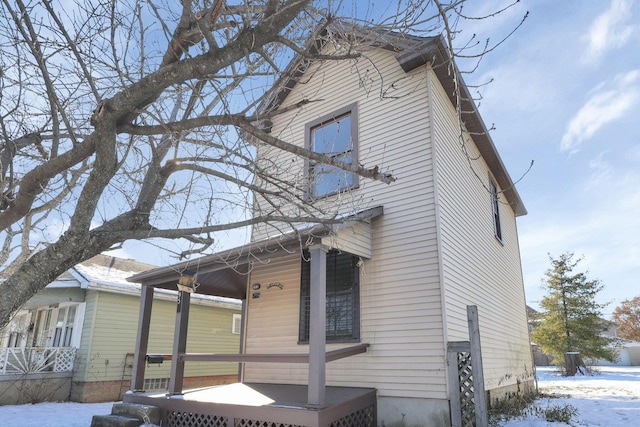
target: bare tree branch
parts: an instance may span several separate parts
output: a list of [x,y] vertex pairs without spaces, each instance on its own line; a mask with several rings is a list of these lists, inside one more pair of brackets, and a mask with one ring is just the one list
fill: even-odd
[[[0,293],[0,328],[28,299],[73,265],[130,240],[175,239],[186,257],[211,249],[217,232],[264,223],[289,233],[311,224],[334,224],[341,221],[335,212],[360,205],[357,192],[341,194],[335,202],[313,201],[304,195],[310,181],[304,172],[274,159],[257,159],[257,150],[265,148],[281,153],[289,161],[326,164],[370,180],[392,183],[396,178],[376,165],[351,164],[311,150],[286,135],[270,133],[270,119],[303,113],[311,103],[321,103],[324,97],[310,94],[301,101],[271,110],[264,109],[284,81],[304,85],[300,75],[307,68],[287,67],[295,57],[305,66],[367,63],[375,74],[378,66],[367,53],[390,33],[409,38],[444,33],[454,54],[470,56],[471,42],[456,53],[452,42],[459,31],[448,23],[449,16],[462,16],[463,0],[448,3],[400,1],[375,22],[365,19],[370,28],[353,37],[347,24],[344,31],[330,27],[342,13],[341,5],[307,0],[249,0],[230,5],[225,0],[168,2],[133,0],[129,2],[72,0],[73,8],[56,8],[49,0],[0,0],[0,240]],[[363,17],[347,17],[349,23],[365,22]]]

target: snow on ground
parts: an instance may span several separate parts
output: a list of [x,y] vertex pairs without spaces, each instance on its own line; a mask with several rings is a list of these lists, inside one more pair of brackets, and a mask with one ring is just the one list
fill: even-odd
[[54,403],[50,402],[44,403],[0,406],[0,426],[5,427],[90,427],[93,415],[105,415],[110,413],[114,402],[86,404],[71,402]]
[[[537,369],[540,391],[548,395],[560,395],[564,397],[538,399],[537,405],[543,408],[555,405],[573,405],[580,413],[570,424],[576,427],[593,427],[597,426],[616,427],[631,427],[640,426],[640,367],[596,367],[598,373],[592,376],[578,376],[571,378],[559,376],[551,366]],[[5,427],[90,427],[92,415],[110,414],[112,403],[85,404],[66,402],[64,403],[45,403],[9,406],[0,406],[0,426]],[[521,420],[514,420],[501,424],[505,427],[560,427],[564,424],[546,422],[538,418],[529,418]]]
[[[603,366],[594,368],[597,372],[592,376],[562,377],[554,367],[538,367],[537,371],[539,392],[548,395],[561,395],[556,398],[539,398],[536,403],[541,408],[556,406],[570,405],[578,409],[578,416],[572,420],[571,425],[580,427],[584,426],[631,427],[640,426],[640,367],[625,367]],[[513,420],[501,425],[507,427],[557,427],[563,424],[547,422],[538,418],[530,418],[522,420]]]

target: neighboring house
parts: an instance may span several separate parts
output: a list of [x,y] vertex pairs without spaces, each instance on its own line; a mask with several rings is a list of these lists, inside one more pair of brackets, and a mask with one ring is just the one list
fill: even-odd
[[640,366],[640,342],[632,341],[624,339],[618,339],[614,345],[617,352],[617,359],[613,362],[602,359],[586,361],[587,363],[596,366]]
[[640,342],[619,338],[617,331],[619,327],[615,322],[601,319],[603,329],[600,335],[616,339],[610,344],[617,351],[617,359],[613,362],[602,359],[588,360],[587,363],[596,366],[640,366]]
[[640,366],[640,342],[624,339],[619,337],[617,331],[619,327],[615,322],[609,321],[602,319],[603,325],[603,330],[602,335],[609,337],[616,338],[613,344],[618,354],[616,361],[612,362],[602,359],[591,361],[592,364],[598,366]]
[[[141,283],[143,298],[155,288],[175,289],[179,270],[198,270],[199,293],[244,299],[243,352],[234,359],[242,363],[242,384],[192,392],[184,389],[179,372],[195,360],[232,360],[215,355],[197,355],[185,350],[180,332],[176,334],[173,358],[175,375],[168,400],[162,394],[144,393],[146,332],[152,322],[143,314],[152,304],[141,304],[140,339],[132,378],[133,390],[123,401],[160,406],[167,426],[207,425],[352,426],[459,426],[472,404],[459,398],[475,388],[475,401],[499,399],[534,388],[534,369],[530,348],[516,219],[527,212],[462,82],[462,124],[456,112],[455,73],[451,73],[443,39],[357,33],[359,29],[351,28],[366,50],[364,57],[350,61],[320,61],[302,66],[301,58],[295,60],[266,111],[286,107],[309,97],[323,100],[272,118],[271,135],[315,151],[330,152],[348,162],[360,163],[391,171],[398,180],[390,185],[369,181],[331,167],[309,164],[294,156],[258,145],[258,158],[287,166],[289,172],[310,183],[299,197],[325,201],[327,207],[338,206],[345,223],[334,227],[314,226],[283,235],[278,223],[254,226],[251,244],[207,257],[134,275],[131,280]],[[336,34],[326,46],[319,38],[315,49],[343,48],[350,42]],[[474,356],[472,369],[467,363],[477,336],[482,360]],[[465,379],[470,373],[485,380],[473,386]],[[267,203],[257,194],[254,209],[260,211]],[[331,28],[321,35],[330,39]],[[473,320],[474,306],[480,321]],[[241,397],[230,398],[232,389]],[[205,424],[205,418],[220,424]]]
[[[43,401],[63,401],[94,402],[119,400],[130,385],[131,371],[136,338],[134,325],[137,321],[140,303],[140,286],[125,281],[127,277],[154,267],[134,261],[99,255],[72,268],[28,301],[0,334],[0,404],[12,404]],[[199,351],[237,352],[239,347],[239,329],[232,330],[240,315],[240,301],[202,296],[194,300],[192,326],[200,331],[190,342],[190,347]],[[154,296],[158,301],[153,316],[154,327],[149,347],[155,351],[162,353],[171,349],[177,292],[161,291]],[[187,374],[189,383],[198,386],[237,381],[237,364],[222,364],[218,366],[193,366]],[[166,389],[168,385],[169,366],[157,365],[149,369],[146,387],[150,389]]]

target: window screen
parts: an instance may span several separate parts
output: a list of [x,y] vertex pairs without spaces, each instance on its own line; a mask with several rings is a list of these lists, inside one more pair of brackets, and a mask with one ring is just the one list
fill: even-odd
[[[336,342],[357,341],[359,337],[359,270],[357,266],[358,258],[353,255],[332,250],[327,253],[326,280],[326,342]],[[310,269],[309,254],[305,253],[302,261],[301,272],[301,284],[300,325],[299,338],[300,342],[309,342],[310,292]]]

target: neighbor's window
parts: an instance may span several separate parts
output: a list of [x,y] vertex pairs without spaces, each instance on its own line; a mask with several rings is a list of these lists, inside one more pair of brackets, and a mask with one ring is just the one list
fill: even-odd
[[[337,161],[352,164],[357,164],[357,111],[356,104],[352,104],[306,125],[305,131],[306,143],[309,150],[326,155]],[[308,173],[310,184],[308,193],[309,198],[319,198],[335,194],[358,186],[358,180],[355,174],[334,166],[311,161],[308,165]]]
[[[359,278],[358,257],[350,254],[340,252],[335,250],[327,252],[326,266],[326,342],[351,342],[359,340]],[[310,291],[310,268],[309,255],[306,251],[302,259],[301,274],[301,290],[300,313],[299,342],[304,343],[309,343]]]
[[241,314],[233,314],[232,325],[232,333],[235,334],[240,334],[241,332],[241,328],[242,318]]
[[22,347],[26,346],[28,336],[30,329],[30,321],[31,315],[27,312],[15,316],[9,324],[7,328],[8,339],[1,341],[6,341],[6,347]]
[[490,190],[492,209],[493,218],[494,226],[494,230],[496,238],[502,242],[502,234],[500,216],[500,209],[499,194],[497,186],[495,182],[490,178]]

